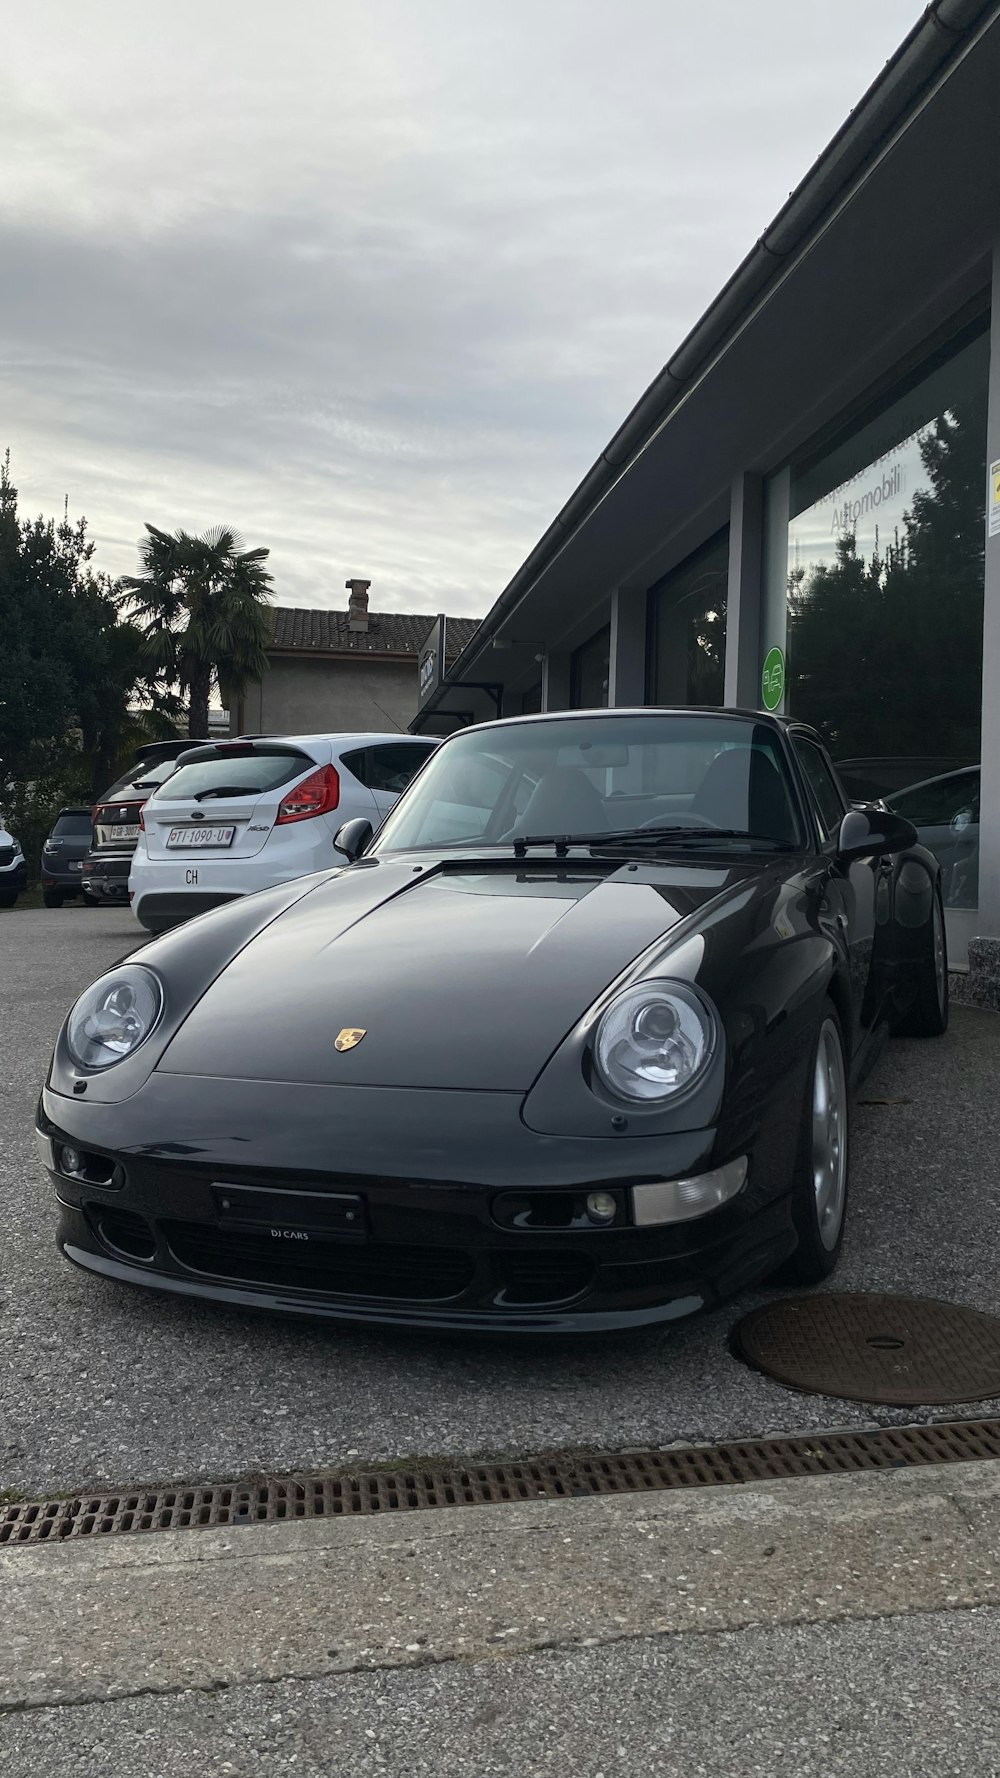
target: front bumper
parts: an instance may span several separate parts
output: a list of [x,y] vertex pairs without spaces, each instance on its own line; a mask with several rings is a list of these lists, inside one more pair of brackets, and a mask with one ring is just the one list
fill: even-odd
[[[235,1305],[349,1322],[518,1333],[605,1330],[679,1319],[758,1281],[794,1248],[786,1181],[769,1166],[766,1141],[751,1156],[748,1184],[731,1203],[693,1222],[638,1228],[630,1221],[630,1186],[656,1178],[688,1176],[718,1163],[714,1132],[625,1140],[540,1137],[525,1129],[518,1095],[301,1087],[157,1076],[121,1106],[87,1104],[45,1091],[40,1109],[40,1144],[59,1204],[58,1246],[75,1264],[119,1281]],[[621,1208],[611,1227],[513,1226],[502,1220],[507,1193],[546,1220],[597,1188],[615,1193]],[[67,1177],[56,1157],[67,1142],[88,1156],[84,1177]],[[341,1214],[350,1204],[353,1227]]]

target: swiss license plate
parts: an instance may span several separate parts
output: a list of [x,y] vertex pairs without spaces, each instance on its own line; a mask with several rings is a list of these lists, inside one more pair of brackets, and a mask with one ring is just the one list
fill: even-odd
[[70,860],[68,863],[68,869],[71,871],[82,871],[82,860]]
[[111,842],[135,839],[138,831],[136,824],[124,825],[119,824],[111,827],[110,836]]
[[167,848],[180,849],[200,849],[214,847],[219,848],[231,846],[235,833],[235,826],[185,826],[171,829],[167,835],[166,844]]

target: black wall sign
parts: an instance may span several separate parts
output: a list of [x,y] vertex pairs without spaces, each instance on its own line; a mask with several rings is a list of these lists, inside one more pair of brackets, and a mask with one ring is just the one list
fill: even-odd
[[437,618],[420,650],[418,658],[418,708],[422,708],[432,693],[440,684],[444,676],[445,666],[445,642],[446,618],[442,613]]

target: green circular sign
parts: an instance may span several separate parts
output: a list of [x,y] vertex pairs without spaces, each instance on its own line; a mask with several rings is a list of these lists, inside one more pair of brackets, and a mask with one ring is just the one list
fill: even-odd
[[783,651],[776,646],[769,650],[763,665],[761,681],[762,700],[766,710],[773,711],[777,709],[783,698],[785,681],[785,664]]

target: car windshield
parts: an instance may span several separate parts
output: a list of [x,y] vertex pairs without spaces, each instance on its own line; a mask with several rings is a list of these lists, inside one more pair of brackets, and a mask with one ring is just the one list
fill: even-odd
[[552,842],[565,836],[592,845],[628,843],[667,848],[794,846],[802,841],[794,796],[775,729],[742,717],[652,714],[545,719],[483,726],[447,740],[383,825],[374,850],[378,855],[406,850],[515,845],[520,841]]

